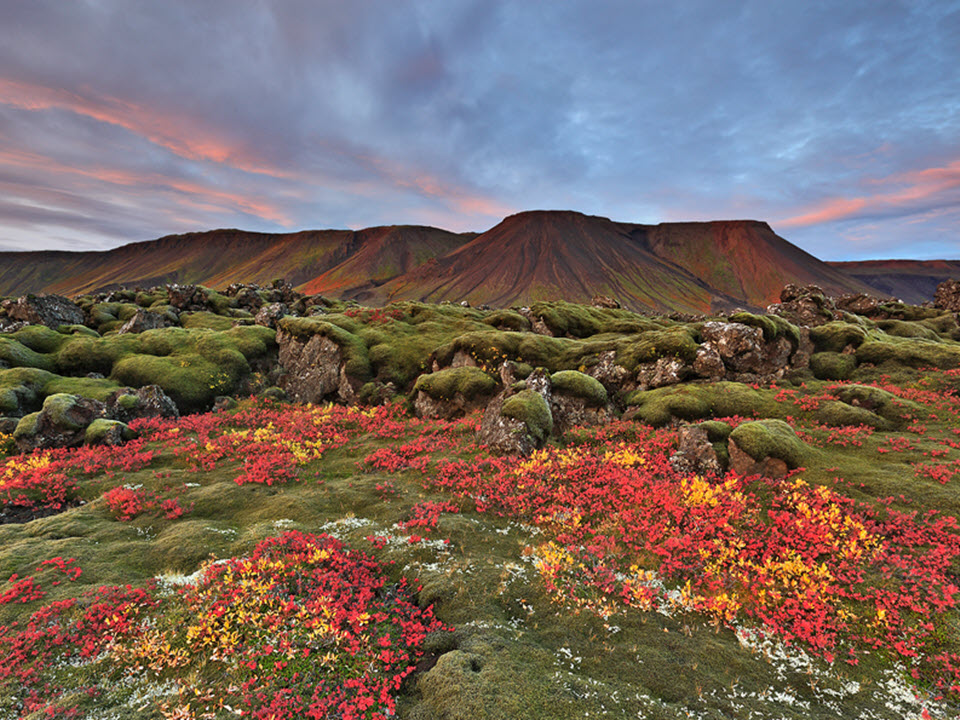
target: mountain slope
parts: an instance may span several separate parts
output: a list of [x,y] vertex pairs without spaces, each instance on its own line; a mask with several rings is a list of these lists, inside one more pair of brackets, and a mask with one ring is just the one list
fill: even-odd
[[767,224],[753,221],[721,221],[706,223],[666,223],[655,226],[630,224],[568,211],[532,211],[511,216],[452,253],[386,283],[373,294],[381,303],[399,299],[445,300],[506,305],[560,297],[572,301],[588,301],[597,293],[616,297],[626,308],[704,313],[744,305],[761,308],[776,300],[786,283],[816,283],[835,293],[867,290],[863,284],[830,267],[774,234]]
[[828,265],[875,288],[879,291],[899,298],[906,302],[916,304],[932,300],[938,284],[948,279],[960,279],[960,260],[937,260],[923,261],[901,260],[873,260],[869,261],[829,262]]
[[[282,276],[295,285],[307,284],[350,259],[349,270],[361,285],[373,277],[383,277],[408,271],[418,263],[437,254],[444,254],[471,238],[435,228],[395,226],[357,231],[345,230],[306,231],[284,234],[255,233],[238,230],[220,230],[163,237],[157,240],[131,244],[110,251],[77,253],[57,252],[0,253],[0,294],[17,295],[29,292],[48,292],[71,295],[93,292],[121,285],[152,285],[172,282],[201,284],[220,289],[235,281],[265,283]],[[383,258],[394,258],[385,264]]]

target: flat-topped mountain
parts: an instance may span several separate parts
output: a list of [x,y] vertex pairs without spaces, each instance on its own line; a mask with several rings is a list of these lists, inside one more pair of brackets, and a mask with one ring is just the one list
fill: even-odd
[[595,295],[607,295],[634,310],[705,312],[743,306],[758,308],[778,300],[779,290],[787,283],[819,285],[830,293],[875,292],[883,288],[823,262],[780,237],[766,223],[747,220],[640,225],[569,211],[529,211],[510,216],[482,234],[453,232],[423,226],[389,226],[357,230],[317,230],[283,234],[258,233],[229,229],[169,236],[101,252],[0,252],[0,295],[42,292],[73,295],[133,285],[148,286],[165,283],[196,283],[221,289],[234,282],[265,283],[283,276],[301,290],[374,304],[397,300],[462,301],[503,306],[551,298],[587,302]]

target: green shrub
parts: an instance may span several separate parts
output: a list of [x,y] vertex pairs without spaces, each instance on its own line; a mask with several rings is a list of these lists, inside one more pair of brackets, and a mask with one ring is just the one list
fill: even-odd
[[551,374],[551,382],[554,391],[568,394],[585,400],[590,405],[598,407],[606,405],[608,398],[606,389],[598,380],[581,372],[573,370],[565,370]]
[[523,390],[504,401],[501,412],[503,416],[519,420],[525,423],[530,433],[537,439],[542,441],[553,431],[553,418],[549,407],[543,396],[532,390]]
[[811,456],[810,448],[799,439],[791,427],[784,421],[775,419],[765,419],[741,424],[731,432],[729,439],[735,442],[737,446],[755,460],[759,461],[768,456],[782,460],[792,469],[801,466]]
[[496,391],[498,383],[489,375],[476,367],[458,367],[445,369],[433,373],[422,375],[417,379],[414,389],[418,391],[423,391],[432,398],[438,400],[447,400],[452,399],[458,394],[462,395],[466,400],[472,400],[479,397],[492,395]]

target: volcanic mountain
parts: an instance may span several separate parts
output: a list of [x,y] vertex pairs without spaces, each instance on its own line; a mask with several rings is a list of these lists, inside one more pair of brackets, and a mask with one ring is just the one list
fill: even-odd
[[869,260],[871,261],[827,262],[830,266],[882,292],[899,298],[908,303],[917,304],[933,299],[937,285],[945,280],[960,278],[960,260],[934,260],[924,261],[902,260]]
[[0,294],[17,295],[33,291],[74,295],[107,290],[123,285],[149,286],[166,283],[193,283],[221,289],[233,282],[267,283],[276,278],[285,278],[294,285],[303,285],[327,275],[323,288],[334,292],[341,287],[361,288],[409,271],[427,259],[444,254],[470,240],[475,234],[457,234],[435,228],[414,226],[390,226],[359,230],[323,230],[281,234],[270,234],[227,229],[167,236],[154,241],[140,242],[101,252],[72,252],[50,251],[0,253]]
[[706,312],[740,306],[763,307],[779,299],[779,292],[786,283],[817,284],[832,293],[868,291],[863,284],[830,267],[776,235],[766,223],[753,221],[722,221],[699,223],[664,223],[656,226],[622,223],[569,211],[532,211],[514,215],[459,248],[377,288],[372,297],[381,303],[399,299],[468,301],[496,305],[507,305],[551,298],[588,302],[597,293],[617,298],[625,307],[662,311]]
[[0,295],[46,292],[74,295],[133,285],[149,286],[164,283],[195,283],[221,289],[233,282],[266,283],[281,276],[306,293],[321,293],[376,305],[396,300],[462,301],[502,306],[552,298],[588,302],[597,294],[611,296],[630,309],[706,313],[741,306],[761,308],[776,300],[785,283],[817,284],[833,294],[876,290],[822,262],[776,235],[766,223],[746,220],[646,225],[623,223],[570,211],[529,211],[510,216],[486,232],[458,234],[431,227],[391,226],[357,230],[320,230],[275,235],[227,229],[170,236],[102,252],[52,252],[0,253]]

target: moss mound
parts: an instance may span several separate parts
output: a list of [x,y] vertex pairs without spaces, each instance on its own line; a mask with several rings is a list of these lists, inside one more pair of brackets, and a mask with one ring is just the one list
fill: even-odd
[[761,315],[745,312],[739,312],[729,316],[729,321],[738,323],[761,329],[765,340],[769,342],[785,336],[796,348],[800,343],[801,338],[799,329],[787,320],[777,315]]
[[952,369],[960,366],[960,345],[917,339],[907,341],[892,342],[872,341],[863,343],[857,350],[856,356],[859,364],[870,363],[877,365],[888,363],[893,366],[914,368],[933,367],[940,369]]
[[858,325],[840,321],[835,321],[810,329],[810,336],[815,348],[819,352],[840,352],[850,345],[856,348],[863,344],[867,338],[867,332]]
[[608,400],[607,391],[599,381],[592,377],[576,370],[565,370],[551,374],[551,383],[554,391],[571,395],[583,399],[590,405],[597,407],[605,405]]
[[719,417],[779,414],[779,408],[774,399],[775,392],[765,389],[757,389],[741,383],[724,381],[710,384],[685,384],[644,391],[636,391],[627,397],[627,405],[632,407],[636,418],[656,427],[668,424],[676,419],[691,421],[709,417]]
[[755,460],[759,461],[767,457],[773,457],[782,460],[791,468],[800,467],[810,455],[811,450],[796,434],[785,421],[773,419],[765,419],[742,424],[732,431],[729,437],[742,450]]
[[812,355],[810,359],[810,367],[816,379],[841,381],[851,378],[856,368],[856,359],[854,355],[835,352],[820,352]]
[[136,433],[132,430],[124,423],[119,421],[102,418],[96,418],[86,429],[84,437],[84,442],[89,445],[97,445],[106,444],[114,437],[118,435],[122,440],[129,440],[135,437]]
[[421,376],[417,379],[414,389],[425,393],[435,400],[449,400],[460,394],[467,400],[472,400],[479,397],[492,395],[496,391],[497,383],[492,377],[478,368],[470,366],[466,367],[450,368]]
[[539,440],[543,440],[553,431],[553,420],[551,411],[545,399],[537,392],[528,389],[523,390],[504,401],[502,409],[502,415],[524,422],[532,435]]

